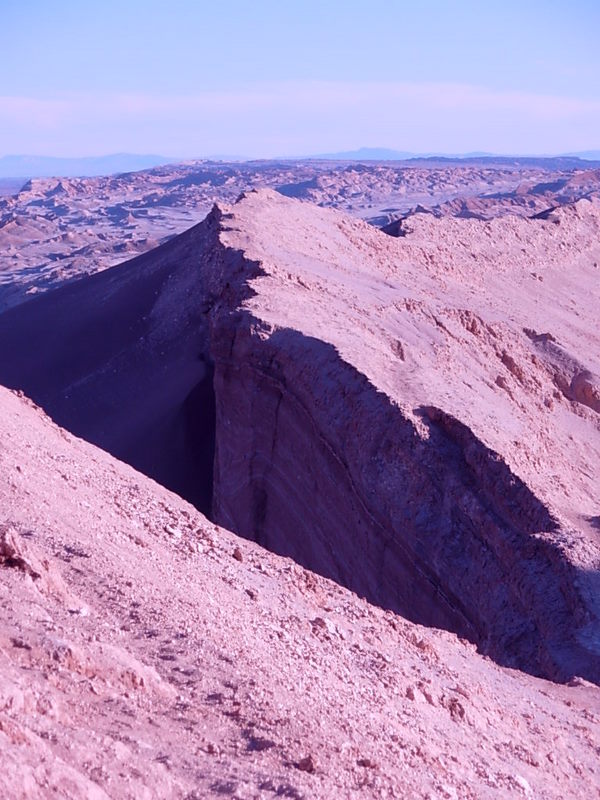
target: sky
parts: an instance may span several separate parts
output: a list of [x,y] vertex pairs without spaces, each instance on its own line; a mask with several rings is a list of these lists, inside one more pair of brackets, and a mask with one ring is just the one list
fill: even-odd
[[416,152],[549,154],[600,149],[600,0],[395,0],[248,0],[0,0],[0,154],[91,156],[118,152],[151,153],[180,158],[222,155],[268,158],[344,151],[366,146]]

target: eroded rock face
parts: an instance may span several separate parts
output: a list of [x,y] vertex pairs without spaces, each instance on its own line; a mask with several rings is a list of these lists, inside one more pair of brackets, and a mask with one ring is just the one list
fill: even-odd
[[[596,656],[573,643],[573,628],[586,612],[574,588],[578,572],[558,545],[560,523],[496,453],[490,450],[464,425],[435,407],[422,410],[430,425],[427,436],[383,394],[376,391],[360,373],[342,361],[332,347],[286,330],[264,342],[238,334],[232,347],[233,357],[223,362],[216,356],[217,442],[213,512],[218,522],[351,588],[361,596],[419,622],[455,631],[477,642],[500,662],[564,680],[572,672],[596,676]],[[316,386],[321,375],[327,375],[326,391],[319,385],[319,403],[315,403]]]
[[[243,196],[233,208],[216,208],[202,225],[154,253],[1,315],[0,336],[9,358],[0,367],[0,379],[29,393],[64,425],[115,453],[200,504],[193,491],[211,495],[214,520],[417,622],[443,627],[469,638],[501,663],[563,681],[575,674],[600,681],[596,576],[599,563],[596,520],[600,503],[594,469],[600,454],[598,415],[574,372],[564,392],[558,387],[553,352],[540,345],[551,341],[591,375],[599,374],[600,344],[595,326],[600,220],[598,209],[586,201],[558,211],[555,220],[410,218],[403,237],[395,240],[361,222],[262,190]],[[73,340],[87,342],[76,360],[68,348]]]
[[[590,508],[598,503],[597,489],[589,479],[600,443],[588,382],[575,394],[576,379],[559,406],[554,370],[537,354],[519,319],[550,324],[552,313],[538,285],[546,280],[555,305],[563,269],[575,258],[581,283],[572,275],[564,296],[565,306],[580,298],[580,329],[563,326],[559,299],[553,328],[569,350],[569,342],[586,343],[588,363],[596,363],[600,350],[593,326],[594,305],[583,298],[596,273],[600,214],[590,203],[566,210],[560,224],[578,230],[579,243],[566,253],[547,223],[512,219],[483,223],[448,220],[442,229],[442,251],[457,243],[451,260],[432,263],[418,248],[417,235],[392,243],[359,223],[256,192],[223,216],[221,240],[233,253],[243,249],[249,261],[234,314],[227,304],[213,308],[211,335],[217,405],[217,438],[213,513],[221,523],[340,582],[372,601],[423,623],[448,628],[470,638],[500,662],[563,680],[575,672],[599,680],[600,658],[589,632],[598,624],[592,577],[598,563],[597,539],[573,497],[580,490]],[[533,249],[514,261],[512,241],[549,238],[544,257],[552,266],[544,269]],[[552,472],[537,460],[540,449],[555,469],[563,462],[570,488],[563,492],[547,491]],[[471,271],[460,249],[496,234]],[[587,430],[586,447],[573,464],[573,429]]]

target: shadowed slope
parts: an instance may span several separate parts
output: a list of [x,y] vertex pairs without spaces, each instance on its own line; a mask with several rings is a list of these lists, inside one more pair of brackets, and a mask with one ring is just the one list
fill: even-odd
[[192,229],[171,242],[128,263],[81,280],[8,311],[0,316],[0,341],[4,354],[0,370],[2,382],[11,387],[22,388],[43,407],[56,421],[129,463],[190,500],[205,512],[210,510],[214,440],[214,399],[212,395],[212,369],[207,352],[206,300],[199,294],[197,276],[209,224]]

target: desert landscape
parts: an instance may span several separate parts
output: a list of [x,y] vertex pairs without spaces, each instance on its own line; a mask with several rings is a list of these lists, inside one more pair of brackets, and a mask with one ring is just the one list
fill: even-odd
[[473,798],[587,798],[600,796],[600,400],[600,168],[578,159],[472,159],[356,163],[328,161],[188,162],[107,177],[30,179],[0,198],[1,494],[0,747],[6,758],[0,788],[6,798]]
[[547,159],[484,159],[411,160],[406,162],[364,163],[323,161],[197,162],[165,165],[148,170],[104,177],[80,178],[35,178],[20,182],[6,179],[3,198],[0,185],[0,310],[20,302],[29,295],[47,290],[75,277],[99,271],[162,244],[198,222],[216,202],[233,203],[242,191],[267,186],[286,196],[310,201],[320,206],[341,209],[378,227],[399,225],[397,221],[416,212],[486,219],[509,213],[527,217],[582,198],[598,198],[600,191],[600,163],[571,158]]

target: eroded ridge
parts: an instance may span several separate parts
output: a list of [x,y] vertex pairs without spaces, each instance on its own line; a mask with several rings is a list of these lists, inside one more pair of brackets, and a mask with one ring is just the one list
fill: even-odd
[[[597,411],[577,395],[558,391],[555,374],[524,330],[549,330],[567,353],[586,345],[589,374],[598,374],[600,343],[590,321],[596,311],[592,287],[596,275],[600,212],[587,201],[557,211],[558,220],[413,220],[402,239],[393,239],[359,221],[266,191],[244,194],[232,208],[216,207],[205,222],[164,246],[125,265],[27,303],[0,316],[0,335],[10,356],[1,368],[0,379],[29,393],[60,423],[121,457],[209,510],[218,522],[345,585],[372,602],[426,624],[447,628],[469,638],[499,662],[562,681],[575,674],[600,680],[594,582],[599,563],[596,527],[600,497],[592,474],[600,449]],[[83,343],[73,359],[72,341]],[[574,301],[579,315],[568,315]]]

